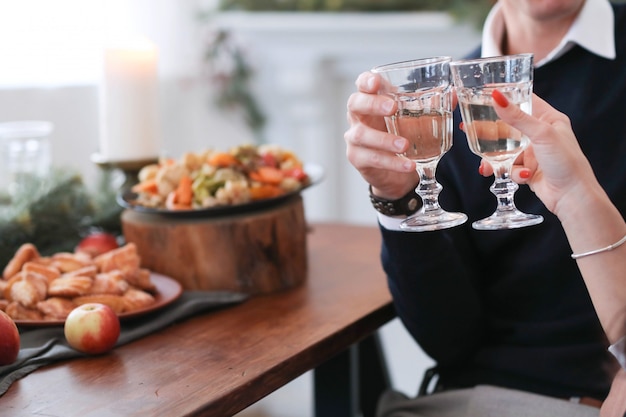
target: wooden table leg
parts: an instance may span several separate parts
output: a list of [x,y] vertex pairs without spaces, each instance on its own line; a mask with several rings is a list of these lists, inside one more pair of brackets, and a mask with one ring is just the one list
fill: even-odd
[[314,417],[374,417],[378,399],[384,390],[391,387],[390,379],[379,335],[376,333],[356,344],[314,370]]

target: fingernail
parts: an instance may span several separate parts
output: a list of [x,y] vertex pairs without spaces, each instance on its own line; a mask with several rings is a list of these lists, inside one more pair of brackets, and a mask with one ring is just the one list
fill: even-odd
[[522,169],[519,173],[520,177],[524,179],[527,179],[531,177],[531,173],[529,169]]
[[501,107],[506,108],[509,104],[509,102],[507,98],[498,90],[494,90],[492,93],[492,97],[495,102]]
[[402,152],[404,147],[405,143],[404,139],[400,139],[400,138],[394,140],[393,144],[397,151]]
[[387,113],[391,113],[395,104],[392,100],[387,100],[383,102],[382,107],[384,112]]
[[459,124],[459,128],[460,130],[464,130],[464,122],[460,122]]
[[482,162],[481,163],[479,166],[478,171],[481,176],[483,175],[484,170]]
[[370,91],[374,89],[375,85],[375,80],[374,76],[370,76],[367,80],[366,84],[368,88]]
[[403,167],[405,170],[406,171],[413,171],[414,169],[412,163],[410,161],[406,161],[405,163],[404,161]]

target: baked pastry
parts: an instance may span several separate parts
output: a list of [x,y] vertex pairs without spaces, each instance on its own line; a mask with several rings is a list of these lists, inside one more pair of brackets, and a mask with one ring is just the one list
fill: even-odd
[[89,293],[96,294],[106,294],[121,295],[125,293],[130,287],[129,283],[124,278],[122,273],[118,270],[115,270],[97,274],[93,281],[93,284]]
[[125,304],[123,296],[119,295],[107,294],[90,294],[74,298],[73,301],[76,305],[81,305],[89,303],[99,303],[107,305],[114,311],[118,314],[125,312]]
[[19,320],[38,321],[43,320],[43,314],[37,309],[33,309],[25,307],[16,301],[11,301],[7,306],[5,312],[14,320]]
[[4,269],[3,274],[4,279],[0,278],[0,309],[4,310],[15,320],[64,320],[75,307],[82,304],[94,302],[108,305],[118,314],[144,308],[155,302],[154,296],[150,293],[156,289],[151,280],[150,270],[140,267],[141,261],[134,243],[130,243],[126,245],[93,258],[85,252],[60,252],[50,256],[41,256],[33,244],[22,245]]
[[154,297],[150,294],[144,291],[135,288],[131,288],[123,295],[124,305],[125,306],[124,311],[132,311],[140,309],[152,305],[155,301]]
[[94,265],[88,265],[69,272],[63,273],[62,278],[66,277],[77,276],[82,276],[91,278],[95,278],[98,272],[98,268]]
[[47,295],[48,281],[46,277],[36,272],[28,272],[22,271],[9,283],[9,287],[5,291],[6,295],[8,291],[8,296],[6,297],[8,300],[17,302],[23,306],[29,308],[36,308],[37,302],[44,300]]
[[30,261],[23,264],[22,270],[26,272],[34,272],[42,275],[46,277],[49,282],[61,276],[61,271],[56,267],[52,265],[47,265],[34,261]]
[[132,271],[140,268],[140,258],[137,252],[137,249],[135,244],[131,242],[117,249],[112,250],[96,257],[94,261],[96,265],[101,272],[108,272],[113,270],[128,271]]
[[92,264],[91,259],[88,255],[80,253],[74,253],[60,252],[52,256],[52,264],[56,267],[63,273],[74,271],[90,265]]
[[49,283],[48,293],[50,296],[71,297],[69,298],[87,294],[89,293],[93,283],[93,278],[82,276],[63,276]]
[[25,263],[34,259],[40,257],[40,255],[37,249],[34,245],[29,243],[26,243],[19,247],[14,256],[9,262],[6,266],[3,272],[3,279],[10,279],[14,275],[21,271],[22,267]]
[[125,280],[132,286],[149,292],[154,292],[156,288],[151,280],[150,275],[150,270],[143,268],[136,269],[123,271],[123,275]]
[[65,320],[69,314],[77,305],[70,299],[62,297],[50,297],[37,303],[36,307],[42,314],[45,320]]

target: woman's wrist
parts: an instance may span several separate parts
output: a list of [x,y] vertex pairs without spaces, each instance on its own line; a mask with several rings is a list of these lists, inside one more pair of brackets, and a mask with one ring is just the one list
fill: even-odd
[[559,219],[564,226],[568,224],[575,224],[579,221],[583,220],[599,210],[609,209],[612,204],[605,191],[594,177],[591,179],[578,181],[575,185],[566,190],[561,190],[561,194],[556,203],[553,212]]
[[623,218],[599,183],[593,183],[581,184],[580,188],[567,193],[559,200],[558,207],[554,214],[558,217],[567,235],[573,253],[583,253],[603,248],[620,240],[626,233],[626,227]]

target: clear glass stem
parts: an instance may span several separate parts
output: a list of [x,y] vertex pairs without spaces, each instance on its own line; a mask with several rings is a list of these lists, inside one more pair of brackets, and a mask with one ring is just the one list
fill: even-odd
[[520,185],[511,180],[512,163],[493,163],[495,181],[490,188],[490,191],[496,196],[497,202],[497,212],[504,212],[517,210],[514,201],[514,196]]
[[443,188],[436,180],[435,174],[438,160],[423,164],[418,162],[416,165],[416,170],[420,179],[418,186],[416,188],[416,192],[422,199],[423,206],[421,211],[428,213],[431,212],[441,211],[438,197]]
[[427,163],[420,163],[416,164],[416,170],[419,176],[420,181],[416,188],[416,193],[422,198],[422,207],[417,212],[410,216],[401,223],[400,228],[404,230],[420,232],[444,229],[460,225],[467,221],[467,217],[464,213],[448,212],[442,209],[439,204],[439,195],[443,188],[435,179],[435,173],[438,161],[438,159]]
[[512,163],[492,163],[494,170],[495,181],[490,188],[491,192],[496,196],[497,202],[497,208],[491,216],[471,223],[473,228],[479,230],[489,230],[512,229],[540,224],[543,220],[542,215],[529,214],[519,211],[514,202],[514,196],[519,187],[511,178]]

